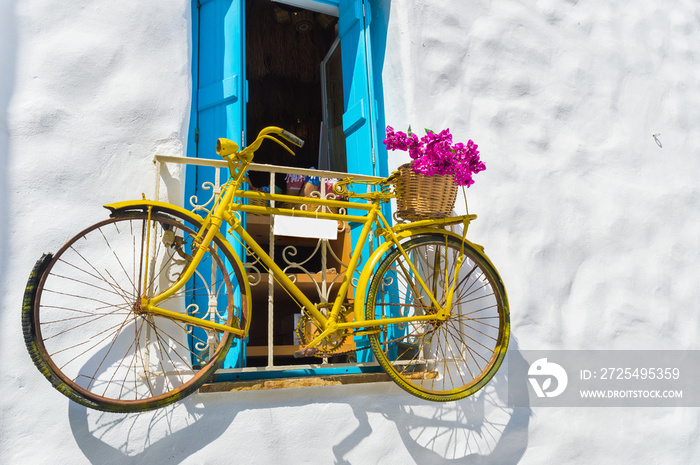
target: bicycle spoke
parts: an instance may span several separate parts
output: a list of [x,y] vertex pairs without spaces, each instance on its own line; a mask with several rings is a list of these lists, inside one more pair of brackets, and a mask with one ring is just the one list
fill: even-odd
[[148,227],[147,220],[144,218],[142,222],[141,230],[140,247],[140,253],[138,257],[138,271],[139,275],[136,283],[136,295],[140,296],[144,295],[146,291],[145,288],[142,293],[141,287],[143,283],[143,274],[145,265],[144,264],[146,247],[145,246],[146,238],[147,236],[146,231]]
[[[167,371],[163,365],[163,361],[167,355],[167,357],[171,364],[175,372],[180,380],[180,382],[184,384],[185,381],[181,374],[177,368],[177,364],[175,363],[170,355],[170,351],[164,351],[163,346],[165,342],[160,336],[157,330],[155,332],[159,351],[160,353],[159,362],[163,375],[164,380],[168,379],[167,378]],[[180,359],[184,364],[189,364],[176,350],[175,353]],[[166,343],[165,346],[169,347]]]
[[[155,396],[155,394],[150,378],[144,374],[145,383],[148,388],[151,397]],[[139,344],[138,351],[141,355],[141,360],[144,361],[143,366],[146,367],[146,370],[144,370],[146,373],[147,368],[147,364],[148,362],[141,352],[143,350]],[[134,389],[136,390],[138,386],[137,382],[137,378],[136,365],[134,365]],[[146,318],[146,322],[150,325],[150,320]]]
[[[76,326],[72,326],[58,333],[54,334],[49,337],[47,337],[43,340],[49,340],[56,337],[63,335],[69,332],[74,330],[79,329],[89,324],[91,324],[98,320],[107,316],[112,316],[114,313],[105,313],[89,321],[84,322]],[[63,321],[68,321],[66,320],[60,320]],[[128,316],[130,314],[125,314]],[[88,316],[84,317],[85,318]]]
[[[70,321],[93,317],[96,315],[94,314],[87,314],[83,315],[65,318],[60,319],[51,321],[44,321],[41,325],[48,326],[46,325],[57,324],[62,323]],[[114,313],[106,314],[97,314],[100,315],[128,315],[128,312],[124,313],[118,313],[115,311]],[[86,312],[81,312],[84,313]]]
[[[154,331],[161,332],[171,340],[173,341],[192,356],[199,358],[197,353],[190,349],[190,347],[185,345],[172,336],[167,332],[160,327],[156,327],[155,324],[149,321],[148,323]],[[194,335],[190,334],[190,338],[191,337],[201,343],[205,343],[209,342],[206,339],[198,338]],[[173,321],[181,330],[180,324]]]
[[[130,282],[133,288],[135,288],[134,284],[130,276],[123,265],[121,260],[112,246],[102,230],[102,228],[98,228],[105,242],[112,253],[119,264],[126,277]],[[115,225],[115,230],[116,228],[118,232],[118,228],[116,227],[116,223],[112,223]]]
[[[78,250],[71,246],[71,250],[83,260],[96,274],[96,278],[106,283],[112,287],[112,283],[107,280],[91,262],[84,257]],[[124,295],[129,294],[125,290],[118,286],[113,290],[122,292],[117,293]],[[89,274],[93,277],[95,275]]]
[[[153,286],[157,279],[159,279],[161,275],[165,270],[168,266],[170,261],[174,256],[174,252],[170,255],[165,257],[161,266],[157,273],[154,273],[150,280],[149,287]],[[156,256],[158,256],[157,253]]]
[[49,289],[44,289],[44,292],[52,293],[84,300],[92,302],[95,302],[109,306],[114,306],[114,304],[101,300],[90,297],[74,294],[62,292],[57,291]]
[[[113,348],[114,344],[122,330],[129,320],[131,318],[126,317],[120,326],[116,331],[114,335],[107,351],[93,374],[92,381],[95,378],[102,365]],[[89,389],[91,383],[85,388]]]
[[[111,334],[107,334],[104,338],[96,342],[91,346],[74,356],[70,359],[64,363],[58,368],[62,371],[70,364],[81,356],[86,355],[94,349],[102,344],[106,340],[113,336]],[[75,344],[50,353],[52,357],[69,350],[82,345],[89,343],[91,341],[83,341]],[[122,322],[111,327],[105,329],[99,333],[94,336],[99,336],[105,333],[108,333],[114,329],[122,327],[123,326]]]
[[[483,335],[491,339],[496,340],[496,338],[469,324],[473,320],[469,319],[470,320],[459,320],[459,323],[464,326],[473,331]],[[459,328],[455,325],[456,320],[452,319],[444,323],[451,328],[458,332],[462,336],[467,337],[467,333]],[[490,326],[493,328],[498,329],[496,326]]]
[[69,281],[76,282],[103,292],[110,293],[122,298],[123,294],[110,289],[106,289],[95,284],[90,283],[86,281],[70,277],[64,276],[57,274],[53,275],[57,278],[64,279]]
[[106,272],[109,277],[112,281],[109,283],[114,283],[115,286],[120,288],[122,290],[122,294],[119,296],[123,298],[126,303],[133,302],[135,298],[135,295],[130,296],[127,291],[123,290],[118,284],[116,280],[108,270],[106,270]]
[[[70,307],[51,305],[42,305],[42,309],[64,310],[70,312],[81,313],[89,315],[101,315],[102,313],[89,312],[87,311],[74,308]],[[115,305],[107,305],[109,306],[97,307],[96,306],[95,310],[100,310],[115,307],[123,310],[130,311],[130,309],[126,307],[123,307]],[[42,324],[47,324],[47,322],[43,320]]]
[[[125,354],[121,359],[122,361],[125,359],[132,347],[138,346],[139,336],[140,332],[139,327],[143,325],[142,322],[140,326],[139,324],[134,324],[134,328],[135,336],[131,342],[130,346],[126,349]],[[109,350],[97,368],[93,376],[93,381],[96,376],[98,371],[106,359],[107,356],[114,346],[114,343],[119,334],[116,334],[114,340],[113,340]],[[106,395],[110,385],[113,382],[114,378],[118,372],[118,370],[114,369],[112,375],[109,380],[105,383],[105,387],[102,396]],[[121,384],[120,395],[116,398],[121,399],[121,392],[123,392],[124,385],[126,381],[125,377]],[[129,371],[130,364],[127,368],[127,371]],[[136,353],[136,350],[133,351]]]
[[[446,400],[462,398],[470,393],[471,386],[493,375],[494,364],[499,364],[504,352],[497,350],[503,343],[501,296],[497,295],[493,278],[469,248],[451,235],[438,233],[428,233],[406,242],[405,251],[413,266],[409,267],[405,256],[396,249],[386,255],[372,280],[368,298],[368,318],[379,320],[404,316],[415,316],[445,313],[444,319],[426,320],[422,322],[390,324],[385,327],[381,338],[370,334],[370,345],[380,363],[400,386],[412,393],[431,400]],[[451,291],[450,308],[444,308]],[[426,287],[417,284],[420,276]],[[460,270],[457,275],[457,266],[461,261]],[[410,267],[416,274],[406,272]],[[432,302],[437,302],[438,308],[433,307]],[[424,305],[430,299],[431,305]]]
[[[460,319],[460,323],[467,325],[469,328],[495,340],[496,339],[475,327],[470,325],[471,322],[478,323],[484,326],[498,330],[498,326],[497,326],[483,322],[481,319],[466,318],[464,319]],[[498,317],[488,317],[484,319],[498,319]]]

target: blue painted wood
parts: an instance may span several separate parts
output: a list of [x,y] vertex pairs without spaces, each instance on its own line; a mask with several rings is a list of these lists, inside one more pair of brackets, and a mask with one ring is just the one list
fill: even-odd
[[[202,158],[218,158],[215,152],[216,138],[225,137],[243,145],[243,131],[245,119],[245,63],[244,4],[242,0],[205,0],[199,2],[199,8],[193,5],[193,61],[197,67],[193,72],[193,86],[195,90],[193,106],[197,144],[191,138],[187,156]],[[203,182],[214,180],[214,169],[204,167],[188,167],[186,171],[186,203],[194,194],[202,204],[212,195],[211,190],[202,190]],[[222,367],[229,368],[244,366],[245,358],[244,343],[236,339]],[[194,301],[204,313],[209,304],[203,296]],[[202,330],[197,329],[196,337],[207,339]],[[240,293],[234,303],[240,306]],[[238,255],[245,256],[241,247]],[[223,301],[219,308],[226,308]]]
[[239,0],[209,0],[201,4],[200,10],[199,67],[198,100],[199,122],[199,146],[198,157],[217,158],[214,149],[216,138],[225,137],[242,144],[242,135],[244,120],[244,101],[241,97],[244,93],[244,27],[243,2]]
[[215,82],[205,87],[199,89],[198,100],[198,111],[204,111],[216,106],[233,104],[237,102],[239,98],[239,76],[234,75]]
[[363,0],[339,0],[339,35],[341,43],[345,113],[343,117],[343,123],[347,150],[348,172],[362,174],[375,175],[375,169],[372,158],[372,150],[375,145],[375,139],[372,119],[375,114],[370,57],[369,34],[369,27],[371,16],[366,16],[363,12],[368,13],[370,3]]
[[342,367],[307,369],[296,369],[273,371],[257,371],[237,373],[218,373],[216,380],[218,382],[224,382],[243,381],[261,379],[272,379],[301,377],[320,376],[328,376],[344,374],[352,374],[379,373],[383,371],[380,366],[346,366]]
[[[378,175],[375,157],[373,155],[376,145],[376,130],[374,123],[377,111],[374,97],[370,39],[371,7],[369,0],[340,0],[338,25],[341,47],[345,112],[343,116],[343,128],[346,138],[347,166],[348,172],[371,175]],[[351,230],[351,237],[354,249],[360,234],[361,225],[355,225]],[[358,351],[357,358],[358,362],[370,361],[372,357],[369,350]],[[368,342],[363,338],[356,338],[357,346],[368,347]],[[363,257],[369,257],[369,246],[363,248]]]
[[346,134],[351,134],[355,132],[367,122],[367,106],[365,100],[361,100],[356,103],[343,114],[343,132]]

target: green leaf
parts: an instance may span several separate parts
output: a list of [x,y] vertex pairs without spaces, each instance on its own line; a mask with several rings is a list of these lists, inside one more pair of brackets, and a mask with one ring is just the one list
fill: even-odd
[[425,128],[425,130],[426,134],[430,133],[435,134],[433,133],[435,132],[430,129]]

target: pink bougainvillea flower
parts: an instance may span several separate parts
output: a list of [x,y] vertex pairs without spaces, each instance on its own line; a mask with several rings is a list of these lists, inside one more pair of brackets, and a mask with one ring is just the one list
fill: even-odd
[[474,183],[472,175],[484,170],[486,167],[479,157],[478,146],[470,139],[466,145],[462,143],[453,143],[452,135],[447,128],[439,133],[426,129],[426,135],[419,139],[415,134],[410,131],[410,126],[408,133],[394,131],[393,127],[387,126],[387,138],[383,141],[388,150],[397,150],[408,151],[412,160],[411,165],[414,172],[430,176],[436,176],[453,175],[455,184],[469,187]]

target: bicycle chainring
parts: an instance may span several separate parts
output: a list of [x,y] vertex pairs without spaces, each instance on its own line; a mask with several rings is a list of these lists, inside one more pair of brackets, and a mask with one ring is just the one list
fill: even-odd
[[[340,330],[330,335],[315,346],[318,351],[313,356],[320,358],[341,355],[355,351],[354,349],[341,351],[342,348],[351,332]],[[301,345],[305,346],[321,333],[321,331],[316,324],[314,320],[309,317],[306,313],[303,313],[296,327],[296,333]],[[345,318],[344,312],[341,317]]]

